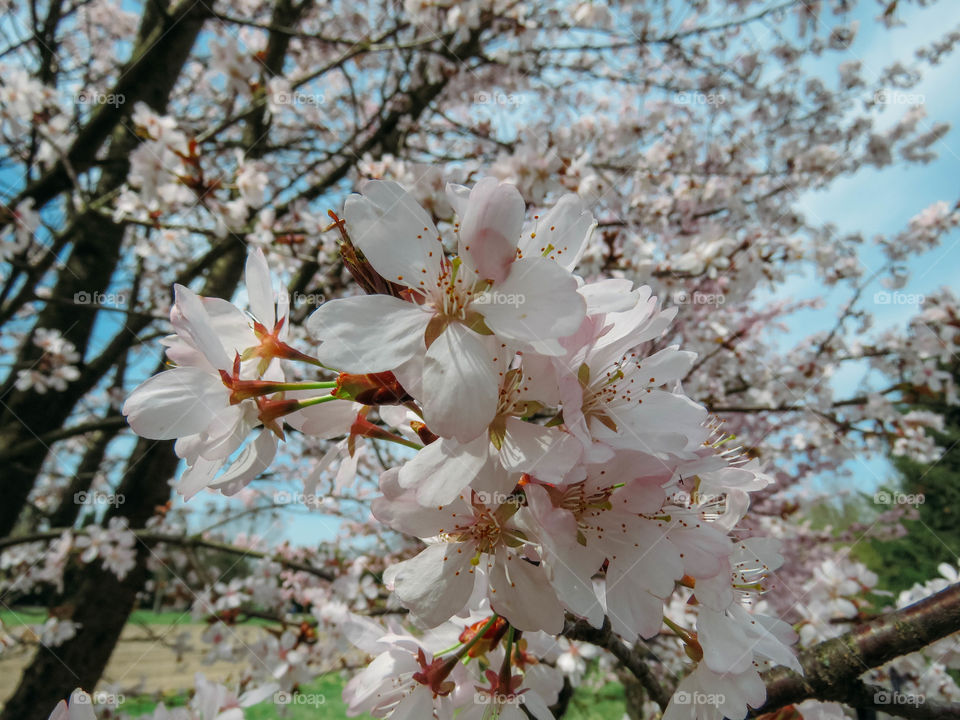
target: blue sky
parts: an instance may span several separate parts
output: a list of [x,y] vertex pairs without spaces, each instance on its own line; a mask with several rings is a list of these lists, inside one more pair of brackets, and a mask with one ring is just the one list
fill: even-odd
[[[923,96],[928,115],[923,127],[930,127],[936,122],[951,123],[950,132],[933,146],[939,157],[928,165],[894,166],[882,170],[866,169],[853,176],[835,180],[826,190],[804,193],[797,205],[813,221],[833,222],[841,232],[859,232],[868,240],[859,257],[867,275],[883,263],[881,252],[868,241],[878,234],[893,235],[905,227],[910,218],[935,201],[942,200],[952,205],[960,196],[960,94],[956,90],[956,58],[950,56],[942,65],[927,69],[921,84],[910,92]],[[868,84],[878,81],[883,67],[897,58],[910,62],[916,49],[938,39],[944,33],[960,25],[960,3],[944,2],[929,8],[904,7],[899,11],[907,26],[886,31],[871,19],[876,6],[864,2],[867,12],[860,12],[860,33],[842,59],[860,60]],[[827,291],[812,276],[795,276],[777,289],[774,297],[796,299],[826,296],[825,308],[798,313],[788,320],[789,331],[781,337],[782,347],[791,347],[812,332],[831,325],[848,295]],[[908,264],[912,277],[902,292],[924,295],[945,285],[960,293],[960,232],[953,231],[937,249],[911,259]],[[854,486],[867,492],[891,478],[891,465],[885,457],[873,455],[848,462],[846,468],[854,471]],[[918,309],[912,305],[887,305],[876,309],[876,332],[903,325]],[[850,366],[832,378],[833,385],[846,395],[863,379],[863,367]],[[834,79],[838,54],[830,54],[829,61],[809,62],[807,68],[829,80]],[[887,105],[878,119],[880,128],[888,127],[910,108],[905,105]],[[813,485],[825,490],[850,486],[837,475],[824,475]],[[882,286],[877,282],[863,296],[869,300]]]
[[[947,122],[957,125],[935,146],[939,159],[926,165],[860,171],[856,176],[833,181],[827,190],[805,193],[797,199],[798,208],[814,222],[833,222],[841,232],[859,232],[868,240],[877,234],[895,234],[905,227],[910,218],[938,199],[952,204],[960,195],[960,93],[955,91],[956,66],[949,60],[941,66],[929,69],[920,85],[911,92],[923,95],[929,118],[924,123]],[[879,79],[883,68],[895,58],[910,61],[914,50],[939,38],[944,32],[960,24],[960,5],[948,1],[930,8],[905,7],[900,12],[906,26],[884,31],[873,19],[875,4],[866,1],[858,12],[861,27],[856,40],[847,51],[808,61],[803,69],[821,75],[830,86],[836,81],[836,67],[842,60],[861,60],[868,85]],[[826,297],[823,309],[801,312],[787,320],[788,331],[778,337],[783,348],[792,347],[815,330],[830,327],[848,296],[835,292],[828,292],[811,276],[795,276],[776,289],[774,298]],[[903,292],[926,294],[945,284],[960,292],[960,233],[954,231],[938,249],[910,260],[911,279]],[[330,538],[336,525],[310,514],[292,516],[282,529],[272,528],[269,535],[287,538],[296,543],[312,544]],[[890,479],[890,464],[883,456],[852,459],[846,467],[852,471],[856,489],[869,491]],[[904,305],[889,305],[878,309],[876,331],[903,324],[918,308]],[[861,381],[864,369],[852,366],[831,379],[844,396]],[[868,274],[882,263],[881,253],[868,242],[859,258]],[[850,482],[837,475],[824,475],[814,480],[813,487],[826,491],[839,487],[849,487]],[[886,105],[878,119],[880,129],[889,125],[910,108],[904,105]],[[869,298],[882,287],[878,283],[864,295]]]

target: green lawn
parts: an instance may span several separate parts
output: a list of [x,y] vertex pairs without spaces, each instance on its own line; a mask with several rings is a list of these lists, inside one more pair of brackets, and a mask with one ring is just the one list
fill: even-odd
[[[287,706],[285,714],[270,700],[246,710],[246,720],[316,720],[320,718],[327,720],[339,720],[347,718],[346,707],[341,698],[342,689],[345,681],[338,673],[323,676],[301,689],[300,699],[295,699]],[[624,713],[623,687],[618,683],[611,683],[598,691],[582,688],[576,691],[564,720],[620,720]],[[127,698],[122,710],[132,716],[151,712],[158,703],[157,697]],[[162,698],[167,707],[181,706],[187,702],[186,694],[181,693]],[[363,716],[360,720],[367,720],[370,716]]]
[[[284,713],[270,700],[249,709],[246,714],[247,720],[315,720],[319,718],[334,720],[346,718],[346,706],[340,698],[346,679],[336,672],[318,678],[312,683],[302,688],[300,696],[287,705]],[[624,713],[624,688],[618,683],[611,683],[598,690],[584,687],[576,690],[564,720],[620,720]],[[152,712],[161,700],[169,707],[183,706],[188,700],[187,693],[172,692],[161,697],[154,695],[127,697],[123,707],[124,712],[134,717]],[[146,610],[137,610],[130,617],[131,623],[166,625],[191,623],[190,613],[171,611],[156,613]],[[42,608],[19,608],[14,610],[0,610],[0,620],[9,628],[45,622],[47,611]]]

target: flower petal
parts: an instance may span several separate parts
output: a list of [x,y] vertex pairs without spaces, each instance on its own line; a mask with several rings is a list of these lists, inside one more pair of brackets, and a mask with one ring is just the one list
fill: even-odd
[[428,426],[434,433],[444,437],[453,437],[463,442],[469,442],[485,432],[496,412],[499,382],[492,360],[493,356],[479,336],[458,323],[452,323],[444,330],[431,345],[426,354],[423,375],[423,401],[424,416]]
[[585,316],[586,301],[577,291],[576,278],[549,259],[535,258],[517,260],[512,265],[506,279],[478,297],[486,300],[475,300],[472,305],[483,315],[489,328],[500,337],[528,347],[531,342],[561,338],[576,332]]
[[429,627],[440,625],[462,609],[469,599],[474,583],[474,573],[468,572],[472,552],[460,543],[440,543],[429,546],[414,558],[388,568],[385,580],[392,581],[397,597],[420,619]]
[[468,255],[481,278],[499,282],[506,278],[511,264],[516,258],[516,250],[524,220],[525,204],[521,195],[514,185],[501,182],[494,177],[481,179],[471,190],[465,214],[460,220],[460,256]]
[[249,306],[254,317],[266,326],[271,331],[276,323],[276,308],[274,300],[272,282],[268,265],[262,249],[258,247],[248,254],[245,269],[245,282],[247,289]]
[[554,260],[563,268],[572,271],[583,254],[597,223],[578,195],[570,193],[561,197],[553,207],[544,215],[523,228],[519,248],[523,258],[546,257]]
[[362,195],[350,195],[345,202],[344,214],[350,239],[363,253],[377,272],[389,281],[417,288],[422,280],[427,283],[435,281],[439,275],[443,248],[436,229],[429,214],[399,184],[389,181],[372,180],[363,187]]
[[123,412],[132,429],[141,437],[158,440],[173,439],[202,432],[214,420],[218,411],[228,406],[229,392],[219,379],[198,368],[180,367],[162,372],[150,378],[135,389],[124,403]]
[[372,295],[338,299],[325,303],[309,317],[306,324],[309,332],[322,343],[317,354],[320,361],[339,370],[355,373],[370,373],[392,370],[425,349],[424,332],[431,316],[413,304],[385,295]]
[[443,438],[427,446],[399,470],[399,485],[404,488],[415,487],[418,502],[428,507],[449,505],[476,478],[490,459],[489,441],[484,433],[464,445],[454,440]]

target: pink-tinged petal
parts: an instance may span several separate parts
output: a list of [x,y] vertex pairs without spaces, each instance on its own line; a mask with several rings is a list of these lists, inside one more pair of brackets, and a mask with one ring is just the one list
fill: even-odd
[[606,278],[581,286],[579,291],[586,301],[588,315],[628,311],[638,303],[638,292],[633,290],[633,283],[630,279],[612,278]]
[[361,251],[377,272],[387,280],[414,288],[422,287],[421,280],[427,283],[435,282],[439,275],[443,248],[430,215],[396,182],[372,180],[363,187],[362,195],[350,195],[345,202],[344,217],[351,241]]
[[417,502],[415,493],[407,491],[393,497],[387,494],[383,497],[375,498],[371,505],[371,512],[378,521],[399,532],[416,537],[432,537],[457,525],[456,515],[469,515],[473,511],[464,503],[458,502],[448,507],[440,508],[436,506],[426,507]]
[[576,437],[559,429],[522,421],[518,418],[511,417],[506,420],[506,429],[504,441],[500,453],[500,460],[504,467],[513,471],[529,473],[539,479],[554,483],[562,481],[579,459],[582,453],[582,446]]
[[698,634],[704,653],[703,660],[707,667],[717,673],[743,673],[753,665],[753,642],[742,630],[736,622],[725,614],[702,608],[698,615],[697,626]]
[[573,193],[562,196],[552,208],[538,219],[529,223],[523,229],[519,248],[522,252],[522,257],[544,257],[554,260],[563,268],[572,271],[581,257],[597,224],[592,214],[587,210],[581,198]]
[[435,717],[433,695],[429,688],[423,685],[418,685],[413,691],[403,697],[390,714],[391,720],[421,720],[428,718]]
[[682,553],[685,572],[698,580],[715,576],[722,570],[729,568],[728,558],[732,549],[730,540],[726,534],[706,524],[702,523],[700,527],[687,529],[682,527],[671,528],[668,534],[669,539]]
[[185,469],[175,487],[176,492],[188,500],[202,490],[208,488],[213,481],[223,464],[221,460],[208,460],[201,458],[199,460]]
[[321,362],[342,371],[356,373],[371,373],[392,370],[425,349],[424,334],[431,315],[415,305],[387,295],[371,295],[332,300],[324,304],[308,318],[306,325],[312,336],[321,342],[317,355]]
[[[305,434],[326,439],[334,438],[348,433],[359,411],[364,407],[358,403],[346,401],[333,401],[308,407],[284,417],[286,423]],[[291,393],[287,395],[297,397]]]
[[270,430],[262,429],[254,441],[247,444],[239,454],[227,467],[226,471],[216,479],[212,486],[227,495],[234,495],[246,486],[260,474],[268,469],[276,454],[278,443],[276,436]]
[[567,608],[572,612],[587,619],[593,626],[600,627],[603,621],[604,609],[594,589],[592,577],[602,564],[602,558],[597,558],[595,553],[578,542],[576,521],[570,512],[553,506],[545,489],[538,485],[531,484],[524,487],[529,515],[534,521],[531,528],[532,535],[540,538],[543,545],[543,561],[552,585]]
[[204,355],[208,362],[216,369],[228,369],[232,367],[233,358],[228,356],[219,337],[212,324],[204,304],[195,292],[177,283],[174,287],[175,297],[175,305],[170,315],[173,321],[175,313],[179,315],[180,324],[175,323],[178,334],[187,336],[187,340]]
[[499,282],[505,279],[511,265],[516,258],[516,250],[523,224],[525,204],[521,195],[514,185],[499,182],[496,178],[489,177],[481,180],[471,190],[465,214],[460,218],[459,240],[460,256],[468,255],[481,278]]
[[447,183],[446,188],[446,196],[449,203],[458,217],[463,218],[466,214],[471,188],[461,185],[453,183]]
[[134,390],[123,405],[123,413],[134,432],[145,438],[159,440],[173,439],[202,432],[214,419],[219,411],[228,406],[229,392],[219,379],[198,368],[182,367],[165,371],[148,379]]
[[226,406],[218,411],[206,429],[201,435],[202,445],[200,452],[201,457],[210,460],[223,460],[227,458],[241,446],[255,422],[244,422],[245,415],[248,408],[252,409],[248,403]]
[[[607,615],[611,621],[611,629],[631,644],[639,636],[649,638],[659,634],[662,625],[663,613],[663,600],[641,589],[634,592],[622,585],[614,590],[610,589],[611,577],[608,572],[606,597]],[[615,573],[612,579],[616,582],[621,579]]]
[[500,546],[497,551],[496,560],[490,571],[490,599],[493,610],[503,616],[517,629],[532,632],[540,630],[550,634],[558,634],[563,630],[564,612],[554,590],[550,585],[544,568],[534,565]]
[[245,268],[245,282],[247,290],[250,309],[254,317],[266,326],[271,331],[276,323],[276,308],[274,300],[272,281],[268,265],[262,249],[258,247],[251,251],[248,255]]
[[475,577],[470,562],[473,552],[472,547],[459,543],[440,543],[429,546],[414,558],[390,567],[385,575],[385,580],[391,581],[397,596],[404,605],[429,627],[434,627],[448,620],[465,606],[472,592]]
[[586,300],[577,292],[577,283],[574,277],[551,260],[540,258],[518,260],[511,265],[507,278],[482,295],[471,305],[483,315],[489,328],[501,338],[526,346],[535,341],[555,340],[576,332],[585,317]]
[[448,326],[434,341],[426,353],[423,375],[423,406],[426,423],[433,432],[443,437],[452,437],[466,443],[485,433],[496,412],[498,397],[499,380],[492,360],[494,356],[480,337],[460,324],[455,323]]
[[444,506],[454,501],[474,480],[490,461],[489,441],[486,435],[482,434],[471,442],[462,444],[455,440],[442,438],[427,446],[401,468],[399,476],[399,485],[404,488],[415,488],[418,502],[427,507]]

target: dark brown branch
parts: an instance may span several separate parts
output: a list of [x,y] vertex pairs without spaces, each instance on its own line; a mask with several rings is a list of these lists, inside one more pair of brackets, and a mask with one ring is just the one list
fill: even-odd
[[649,663],[652,656],[626,644],[612,631],[609,620],[605,619],[603,627],[599,629],[593,627],[583,620],[573,621],[568,617],[563,633],[570,640],[587,642],[607,650],[630,670],[662,710],[666,707],[671,697],[671,692],[663,686],[650,669]]

